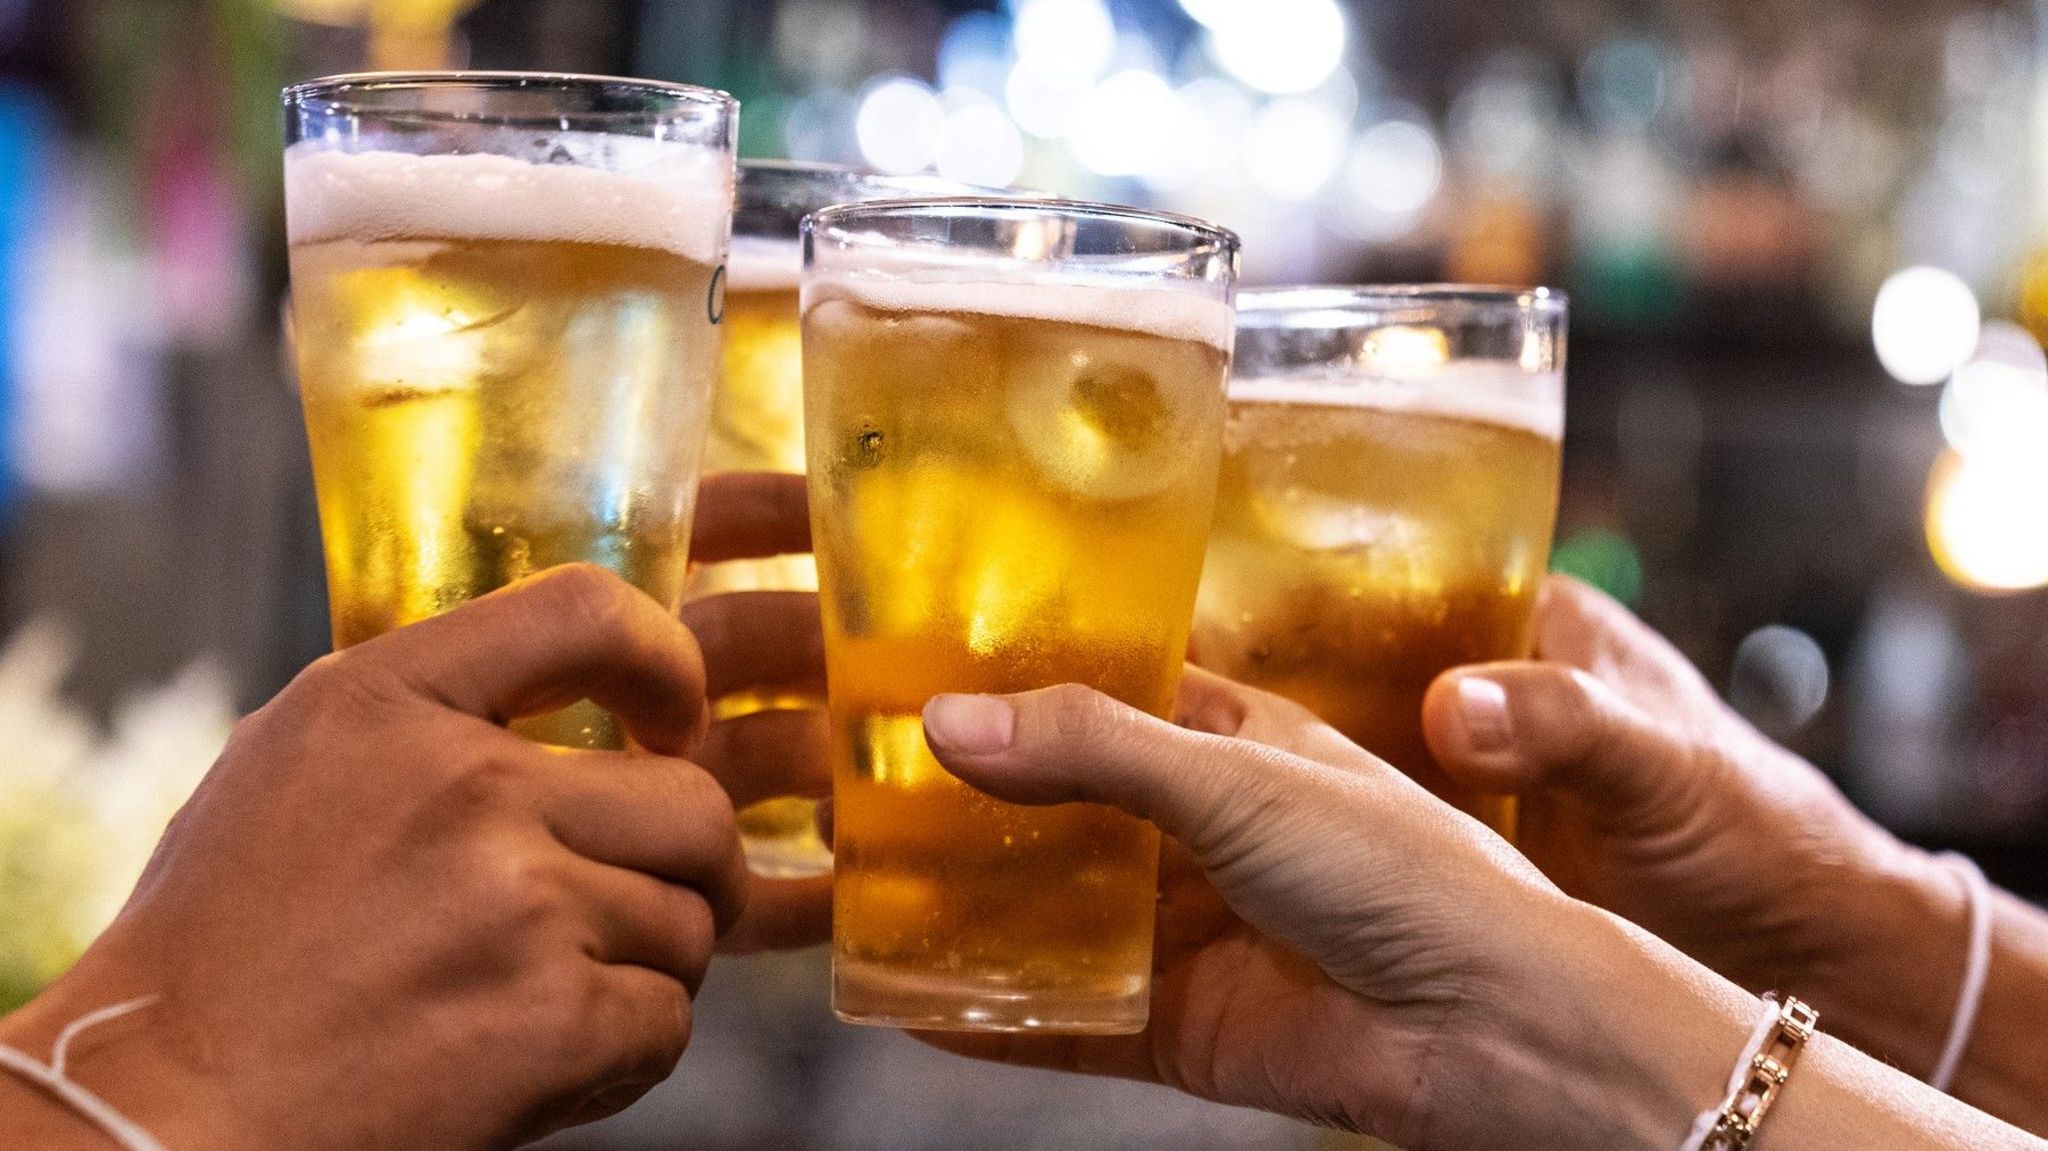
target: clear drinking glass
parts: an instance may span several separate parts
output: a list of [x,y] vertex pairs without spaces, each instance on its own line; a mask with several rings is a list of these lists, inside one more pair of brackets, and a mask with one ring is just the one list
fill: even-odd
[[[726,296],[724,374],[714,399],[704,462],[705,472],[804,472],[803,391],[798,291],[802,262],[800,226],[805,216],[831,205],[899,198],[985,194],[991,190],[928,176],[884,176],[828,165],[752,160],[740,162]],[[777,876],[817,875],[831,870],[832,853],[817,831],[814,801],[791,797],[765,801],[740,812],[740,826],[750,865],[759,873]],[[817,589],[814,559],[805,555],[722,563],[699,569],[691,578],[692,598],[733,591]],[[747,693],[713,702],[718,718],[731,718],[764,710],[822,707],[823,701],[804,693]]]
[[1315,711],[1346,735],[1513,838],[1513,800],[1460,794],[1431,759],[1420,729],[1421,698],[1436,675],[1460,664],[1527,657],[1531,649],[1533,604],[1548,560],[1558,498],[1567,308],[1563,295],[1545,290],[1417,286],[1277,289],[1243,292],[1216,521],[1202,580],[1194,642],[1196,661],[1228,677],[1290,697]]
[[[299,375],[319,501],[337,648],[418,620],[553,565],[583,560],[611,568],[672,609],[681,599],[707,408],[718,370],[723,266],[731,220],[736,103],[722,92],[642,81],[527,74],[428,73],[343,76],[287,89],[286,199]],[[616,747],[621,737],[610,718],[587,703],[520,725],[532,737],[569,746]]]
[[1013,692],[1078,681],[1163,717],[1174,702],[1211,514],[1222,433],[1238,242],[1230,232],[1190,219],[1062,201],[948,199],[831,207],[806,224],[803,328],[811,508],[821,583],[835,760],[834,1009],[847,1021],[927,1028],[1115,1033],[1141,1029],[1147,1013],[1159,836],[1151,826],[1097,805],[1020,808],[996,802],[945,773],[926,748],[919,713],[936,693]]

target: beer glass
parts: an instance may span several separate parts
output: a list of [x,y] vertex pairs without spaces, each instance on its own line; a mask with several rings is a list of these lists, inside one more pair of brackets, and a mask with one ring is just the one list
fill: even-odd
[[811,510],[821,586],[835,763],[834,1009],[859,1023],[962,1030],[1120,1033],[1141,1029],[1147,1014],[1159,836],[1152,826],[1097,805],[1022,808],[997,802],[949,776],[928,751],[919,713],[940,692],[1016,692],[1078,681],[1161,717],[1174,703],[1213,505],[1222,434],[1238,240],[1196,220],[1062,201],[951,199],[840,206],[817,213],[806,226],[803,339]]
[[[803,472],[804,448],[798,290],[802,261],[799,227],[804,216],[831,205],[894,198],[980,194],[990,190],[933,177],[873,175],[835,166],[774,161],[744,161],[739,165],[732,247],[727,266],[724,373],[713,400],[704,464],[705,472]],[[815,803],[801,797],[768,800],[741,811],[739,821],[750,864],[756,872],[778,876],[816,875],[830,870],[833,857],[816,830]],[[816,589],[816,571],[810,555],[714,564],[694,572],[689,588],[692,598],[731,591]],[[713,702],[720,719],[771,709],[819,706],[823,702],[803,694],[747,694]]]
[[1567,301],[1552,291],[1427,287],[1248,290],[1242,297],[1217,514],[1200,592],[1194,642],[1196,662],[1234,679],[1293,698],[1359,743],[1513,838],[1515,806],[1505,798],[1461,795],[1436,765],[1422,740],[1422,696],[1436,675],[1458,664],[1526,657],[1531,650],[1534,600],[1546,567],[1558,499]]
[[[613,569],[671,609],[680,605],[707,407],[720,356],[721,279],[731,217],[735,102],[720,92],[650,82],[544,75],[439,73],[344,76],[287,89],[286,208],[300,383],[320,511],[336,647],[348,647],[554,565],[584,560]],[[588,702],[519,725],[531,737],[567,746],[618,747],[617,725]]]

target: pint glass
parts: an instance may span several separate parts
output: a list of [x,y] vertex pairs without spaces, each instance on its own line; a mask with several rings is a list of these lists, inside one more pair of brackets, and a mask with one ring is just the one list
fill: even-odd
[[1150,825],[1093,804],[1026,809],[997,802],[948,775],[927,750],[919,713],[940,692],[1015,692],[1078,681],[1162,717],[1174,703],[1213,502],[1222,435],[1237,244],[1232,234],[1194,220],[1060,201],[951,199],[844,206],[817,213],[807,225],[803,328],[811,510],[821,586],[835,761],[834,1006],[844,1020],[925,1028],[1119,1033],[1142,1028],[1147,1012],[1159,835]]
[[[967,195],[989,191],[933,177],[872,175],[834,166],[773,161],[745,161],[740,164],[726,295],[724,373],[713,402],[704,461],[705,472],[801,472],[805,469],[798,287],[802,264],[800,225],[806,215],[829,206],[890,198]],[[764,801],[739,813],[749,862],[758,873],[781,876],[819,875],[832,867],[830,850],[817,833],[813,802],[796,797]],[[816,590],[816,570],[810,555],[717,564],[698,570],[691,579],[691,597],[748,590]],[[761,710],[822,705],[822,701],[791,695],[748,695],[713,702],[721,719]]]
[[[341,648],[426,617],[553,565],[584,560],[611,568],[673,610],[681,598],[706,412],[719,361],[722,267],[730,225],[736,104],[721,92],[645,82],[557,76],[452,73],[339,77],[288,89],[285,176],[299,375],[323,533],[335,643]],[[611,719],[586,702],[519,726],[526,735],[567,746],[616,747],[621,737]]]
[[1515,808],[1506,798],[1461,795],[1435,765],[1422,738],[1422,696],[1436,675],[1458,664],[1527,657],[1532,646],[1532,608],[1548,559],[1559,488],[1567,302],[1554,292],[1430,287],[1248,291],[1242,296],[1217,516],[1201,587],[1194,645],[1198,662],[1231,678],[1293,698],[1359,743],[1512,838]]

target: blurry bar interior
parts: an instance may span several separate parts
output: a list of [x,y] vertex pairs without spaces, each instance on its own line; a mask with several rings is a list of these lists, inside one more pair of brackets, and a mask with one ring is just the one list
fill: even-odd
[[[1574,298],[1565,489],[1556,565],[1607,587],[1676,641],[1755,724],[1821,765],[1873,814],[1918,842],[1969,849],[1998,883],[2048,897],[2048,298],[2048,37],[2034,7],[1976,0],[481,0],[0,0],[0,741],[0,906],[24,909],[0,936],[0,1008],[49,973],[132,876],[166,807],[203,771],[231,722],[328,646],[317,537],[298,414],[280,353],[282,262],[275,91],[285,80],[372,67],[469,66],[636,74],[724,87],[743,100],[742,155],[842,162],[1169,208],[1217,219],[1244,234],[1248,282],[1454,280],[1560,286]],[[1137,1088],[988,1079],[889,1037],[831,1028],[819,1002],[817,966],[801,956],[732,974],[675,1091],[559,1147],[1324,1147],[1279,1122],[1161,1102]],[[88,866],[92,838],[141,841]]]

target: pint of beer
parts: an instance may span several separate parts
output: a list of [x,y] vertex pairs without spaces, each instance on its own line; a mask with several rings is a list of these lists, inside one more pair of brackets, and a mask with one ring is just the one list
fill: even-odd
[[[322,522],[335,641],[340,648],[426,617],[550,566],[583,560],[609,567],[673,609],[681,597],[706,411],[720,353],[720,269],[729,235],[735,103],[718,92],[633,81],[483,74],[338,77],[288,90],[285,172],[299,374]],[[618,746],[612,720],[586,703],[521,725],[533,737],[569,746]]]
[[1018,692],[1069,682],[1087,684],[1155,714],[1170,715],[1182,666],[1220,456],[1237,244],[1233,235],[1195,221],[1061,201],[941,200],[832,208],[808,225],[803,323],[811,507],[820,572],[835,753],[834,1006],[847,1021],[926,1028],[1117,1033],[1140,1029],[1147,1013],[1159,836],[1151,826],[1098,805],[1021,808],[994,801],[947,774],[927,750],[919,713],[940,692]]
[[1349,737],[1512,837],[1514,812],[1508,800],[1459,794],[1430,758],[1420,730],[1421,698],[1436,675],[1457,664],[1526,657],[1532,644],[1532,605],[1546,566],[1558,498],[1566,303],[1555,293],[1433,288],[1251,290],[1243,294],[1217,515],[1200,593],[1195,643],[1197,661],[1233,679],[1282,694],[1312,709]]
[[[704,462],[705,472],[804,472],[805,460],[798,285],[802,264],[800,225],[806,215],[832,205],[896,198],[966,195],[989,191],[933,177],[873,175],[835,166],[774,161],[747,161],[740,163],[726,296],[724,373],[714,399]],[[831,869],[832,855],[818,834],[812,801],[785,797],[760,803],[740,812],[740,827],[750,863],[755,871],[780,877],[820,874]],[[816,570],[810,555],[714,564],[696,571],[690,584],[692,598],[733,590],[816,590]],[[751,694],[714,703],[722,718],[768,709],[822,706],[822,700]]]

